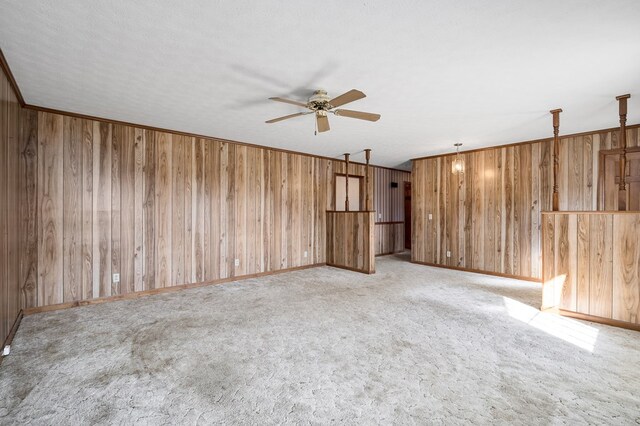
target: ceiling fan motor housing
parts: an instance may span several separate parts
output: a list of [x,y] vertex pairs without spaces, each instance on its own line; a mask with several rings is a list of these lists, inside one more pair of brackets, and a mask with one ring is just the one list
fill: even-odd
[[308,108],[309,108],[315,111],[326,111],[332,108],[329,102],[330,98],[325,90],[320,89],[315,91],[308,101]]

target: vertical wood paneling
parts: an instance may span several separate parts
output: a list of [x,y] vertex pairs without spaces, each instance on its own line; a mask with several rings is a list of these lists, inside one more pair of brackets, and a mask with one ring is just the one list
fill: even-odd
[[189,281],[185,277],[185,182],[184,141],[185,137],[174,134],[171,146],[172,150],[172,194],[171,245],[171,256],[172,274],[171,285],[176,285],[183,284]]
[[[123,140],[126,136],[126,130],[125,126],[115,124],[112,128],[112,135],[111,142],[112,146],[111,157],[111,201],[110,205],[111,221],[111,269],[112,273],[121,271],[121,205],[121,155]],[[119,281],[111,279],[111,294],[122,294],[122,276]]]
[[9,295],[11,291],[10,279],[8,274],[9,266],[9,249],[8,230],[9,226],[8,219],[10,213],[8,200],[10,191],[8,173],[10,168],[8,166],[10,162],[9,153],[9,92],[10,90],[8,81],[5,77],[0,83],[0,314],[0,335],[6,337],[9,332],[11,319],[9,315]]
[[38,118],[38,197],[40,201],[39,218],[39,245],[38,262],[40,270],[38,285],[38,302],[43,305],[63,303],[63,285],[64,281],[63,266],[63,159],[64,152],[63,135],[63,116],[39,113]]
[[589,296],[589,313],[593,315],[605,318],[612,318],[613,290],[613,247],[611,243],[613,240],[613,215],[590,215],[589,255],[590,271]]
[[[640,213],[631,212],[619,213],[582,213],[562,212],[560,213],[544,213],[543,220],[545,227],[543,246],[543,267],[544,271],[543,308],[556,307],[566,311],[576,312],[596,317],[616,320],[639,325],[640,291]],[[551,293],[559,295],[552,298]]]
[[[552,149],[549,141],[481,150],[465,154],[465,175],[459,178],[451,173],[451,155],[414,160],[412,173],[413,189],[413,238],[415,246],[411,257],[415,261],[525,277],[542,278],[541,263],[541,212],[550,210],[553,185]],[[615,148],[618,139],[615,130],[572,137],[560,138],[560,156],[559,185],[561,210],[569,209],[587,211],[596,209],[598,196],[597,183],[599,150]],[[435,255],[428,243],[436,244]],[[434,212],[432,221],[427,220],[430,211]],[[446,251],[451,251],[451,258],[446,257]],[[424,231],[431,226],[433,231]]]
[[63,121],[63,195],[63,236],[63,251],[63,270],[64,276],[63,301],[74,301],[82,298],[82,211],[83,193],[82,189],[83,177],[82,167],[83,163],[83,124],[81,119],[65,117]]
[[[37,306],[38,288],[38,196],[37,188],[38,166],[37,112],[30,110],[22,110],[21,149],[19,161],[19,215],[21,219],[20,226],[20,279],[21,307],[29,308]],[[4,81],[0,78],[0,85]],[[5,76],[0,73],[1,78]]]
[[94,155],[93,151],[94,147],[93,133],[94,129],[93,122],[87,120],[83,120],[82,146],[82,295],[81,299],[90,299],[94,297],[94,256],[93,224],[95,215],[94,210],[94,193],[93,189],[94,181]]
[[156,256],[157,268],[156,281],[158,287],[162,288],[171,286],[172,280],[172,237],[171,233],[172,227],[172,213],[173,209],[172,200],[173,189],[172,174],[172,139],[171,135],[163,132],[156,132],[157,163],[156,174],[156,187],[157,201],[156,205],[157,225],[157,252]]
[[613,216],[613,283],[613,319],[640,324],[640,214],[622,214]]
[[134,128],[118,126],[114,130],[116,137],[120,139],[120,209],[120,269],[120,289],[122,294],[136,292],[136,276],[135,269],[136,247],[136,213],[135,209],[136,181],[136,142]]
[[143,205],[143,242],[144,246],[143,253],[144,258],[143,269],[143,289],[153,289],[157,287],[156,280],[156,213],[155,209],[156,199],[156,171],[157,153],[155,132],[151,131],[144,131],[144,137],[145,150],[144,161],[144,187],[143,192],[144,196]]
[[327,229],[327,264],[366,273],[375,273],[374,233],[375,213],[366,211],[358,212],[342,212],[328,211],[327,216],[328,225]]

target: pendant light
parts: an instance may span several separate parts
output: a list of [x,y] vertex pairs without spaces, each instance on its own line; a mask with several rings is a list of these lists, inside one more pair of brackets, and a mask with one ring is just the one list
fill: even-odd
[[453,145],[456,147],[456,156],[452,163],[452,173],[455,174],[463,174],[464,172],[464,161],[459,152],[459,147],[462,146],[462,143],[457,143]]

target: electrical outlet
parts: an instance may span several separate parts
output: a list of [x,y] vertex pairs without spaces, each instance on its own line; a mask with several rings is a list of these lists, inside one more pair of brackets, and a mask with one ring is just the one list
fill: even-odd
[[10,345],[5,345],[2,352],[2,356],[8,356],[10,353]]
[[119,283],[120,281],[120,274],[118,273],[114,273],[113,276],[113,280],[112,278],[113,283]]
[[378,219],[382,219],[382,215],[380,212],[378,215]]
[[236,266],[240,266],[240,261],[239,259],[235,259],[234,265]]
[[433,216],[430,212],[428,215],[428,219],[430,222],[433,218]]
[[446,252],[446,257],[449,258],[451,257],[451,252],[449,251]]
[[308,252],[306,251],[304,251],[304,258],[307,258],[308,256]]

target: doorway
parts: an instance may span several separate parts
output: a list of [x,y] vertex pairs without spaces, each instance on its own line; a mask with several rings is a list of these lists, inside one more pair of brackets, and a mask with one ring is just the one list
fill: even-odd
[[404,245],[405,249],[411,249],[411,226],[412,222],[411,217],[411,182],[406,182],[405,180],[404,185]]
[[[619,169],[619,165],[621,150],[604,150],[600,152],[600,162],[599,209],[602,210],[614,211],[618,210],[618,191],[620,176]],[[627,210],[640,210],[640,148],[633,147],[627,148],[626,157],[626,171],[625,175],[627,201],[626,199]]]

